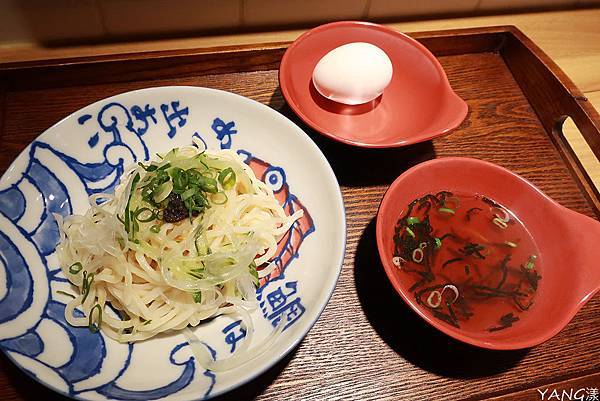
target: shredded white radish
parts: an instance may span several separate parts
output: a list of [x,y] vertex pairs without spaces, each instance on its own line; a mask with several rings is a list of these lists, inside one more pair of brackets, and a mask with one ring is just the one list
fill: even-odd
[[243,348],[237,348],[232,355],[226,358],[217,360],[213,359],[210,352],[206,346],[189,328],[185,328],[182,333],[187,339],[193,354],[200,365],[206,369],[213,371],[225,371],[242,365],[258,357],[270,348],[283,329],[287,320],[287,316],[282,316],[276,327],[266,338],[253,348],[248,348],[250,343],[248,336],[253,330],[247,330],[246,338],[242,344]]

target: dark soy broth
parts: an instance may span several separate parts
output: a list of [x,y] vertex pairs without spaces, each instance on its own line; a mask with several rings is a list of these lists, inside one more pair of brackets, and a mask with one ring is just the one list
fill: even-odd
[[519,317],[532,306],[541,276],[539,251],[526,228],[511,212],[491,199],[481,195],[459,194],[444,191],[436,194],[429,194],[411,202],[403,212],[395,227],[393,262],[406,276],[407,287],[418,303],[435,317],[453,326],[472,332],[492,332],[504,329],[518,323]]

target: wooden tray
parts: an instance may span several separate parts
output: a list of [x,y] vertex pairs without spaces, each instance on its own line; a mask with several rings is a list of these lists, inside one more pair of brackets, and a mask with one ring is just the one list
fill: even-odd
[[[388,282],[378,257],[375,238],[375,215],[385,189],[405,169],[424,160],[444,156],[470,156],[492,161],[523,175],[563,205],[597,219],[600,214],[600,196],[560,132],[563,118],[571,116],[597,156],[600,156],[599,116],[570,80],[538,47],[512,26],[411,34],[438,56],[454,89],[470,105],[466,121],[449,136],[402,149],[370,150],[354,148],[327,140],[304,125],[287,107],[278,88],[277,68],[288,43],[236,47],[127,54],[0,65],[0,148],[0,171],[4,171],[25,146],[53,123],[91,102],[126,91],[152,86],[173,85],[207,86],[231,91],[268,104],[296,122],[313,138],[328,158],[342,187],[348,218],[348,239],[345,263],[335,293],[320,319],[297,349],[261,377],[224,397],[232,399],[353,400],[455,400],[462,399],[541,400],[539,390],[555,390],[600,387],[600,296],[591,300],[565,329],[553,339],[531,350],[495,352],[465,346],[434,330],[407,308]],[[54,400],[63,399],[25,376],[2,355],[0,359],[0,400]]]

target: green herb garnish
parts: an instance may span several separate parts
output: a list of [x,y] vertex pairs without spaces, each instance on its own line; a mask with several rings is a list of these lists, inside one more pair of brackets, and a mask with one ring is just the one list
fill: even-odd
[[82,290],[84,297],[83,295],[82,304],[86,300],[89,294],[91,287],[92,284],[94,280],[94,273],[88,274],[86,270],[83,273],[83,277]]
[[67,292],[61,290],[57,290],[56,293],[59,294],[60,294],[73,298],[73,299],[77,297],[76,296]]
[[136,186],[140,179],[139,173],[136,173],[132,180],[132,183],[125,210],[125,214],[123,224],[124,222],[125,229],[130,235],[131,240],[135,234],[134,229],[134,225],[130,224],[131,222],[131,217],[130,206],[131,200],[135,192]]
[[226,190],[232,189],[236,182],[236,175],[233,169],[229,167],[221,171],[218,176],[218,180],[222,187]]
[[250,273],[253,279],[254,284],[257,286],[259,285],[259,278],[258,274],[257,267],[254,261],[250,264],[249,269],[250,267]]
[[[89,319],[89,323],[88,328],[92,333],[96,333],[99,331],[101,323],[102,323],[102,307],[98,304],[97,304],[90,310]],[[94,323],[93,318],[95,309],[97,312],[98,319],[97,317],[97,323]]]
[[69,273],[74,274],[78,274],[83,268],[82,263],[80,262],[74,262],[69,268]]

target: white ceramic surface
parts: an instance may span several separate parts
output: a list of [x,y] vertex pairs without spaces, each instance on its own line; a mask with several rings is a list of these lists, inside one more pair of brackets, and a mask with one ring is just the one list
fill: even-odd
[[[327,160],[303,131],[277,112],[257,102],[226,92],[196,87],[159,87],[125,93],[92,104],[72,114],[43,133],[18,157],[0,180],[0,348],[27,373],[54,390],[74,398],[89,400],[121,399],[142,400],[194,400],[211,397],[232,389],[252,379],[280,360],[303,338],[319,316],[331,296],[341,269],[345,246],[345,215],[339,186]],[[208,372],[196,363],[184,337],[176,332],[131,345],[120,344],[100,334],[93,334],[86,328],[71,328],[64,320],[64,306],[69,299],[56,291],[74,291],[60,271],[54,250],[58,240],[58,231],[52,213],[83,213],[88,207],[88,195],[111,190],[126,165],[132,162],[145,160],[155,153],[190,144],[194,135],[201,137],[210,148],[230,148],[238,151],[273,190],[288,213],[301,207],[305,209],[305,217],[293,227],[288,241],[277,256],[281,273],[274,274],[257,291],[260,307],[253,315],[257,331],[253,343],[265,338],[282,316],[285,320],[284,330],[269,351],[250,363],[224,373]],[[229,356],[243,334],[235,317],[222,316],[196,328],[196,334],[215,351],[217,360]]]

